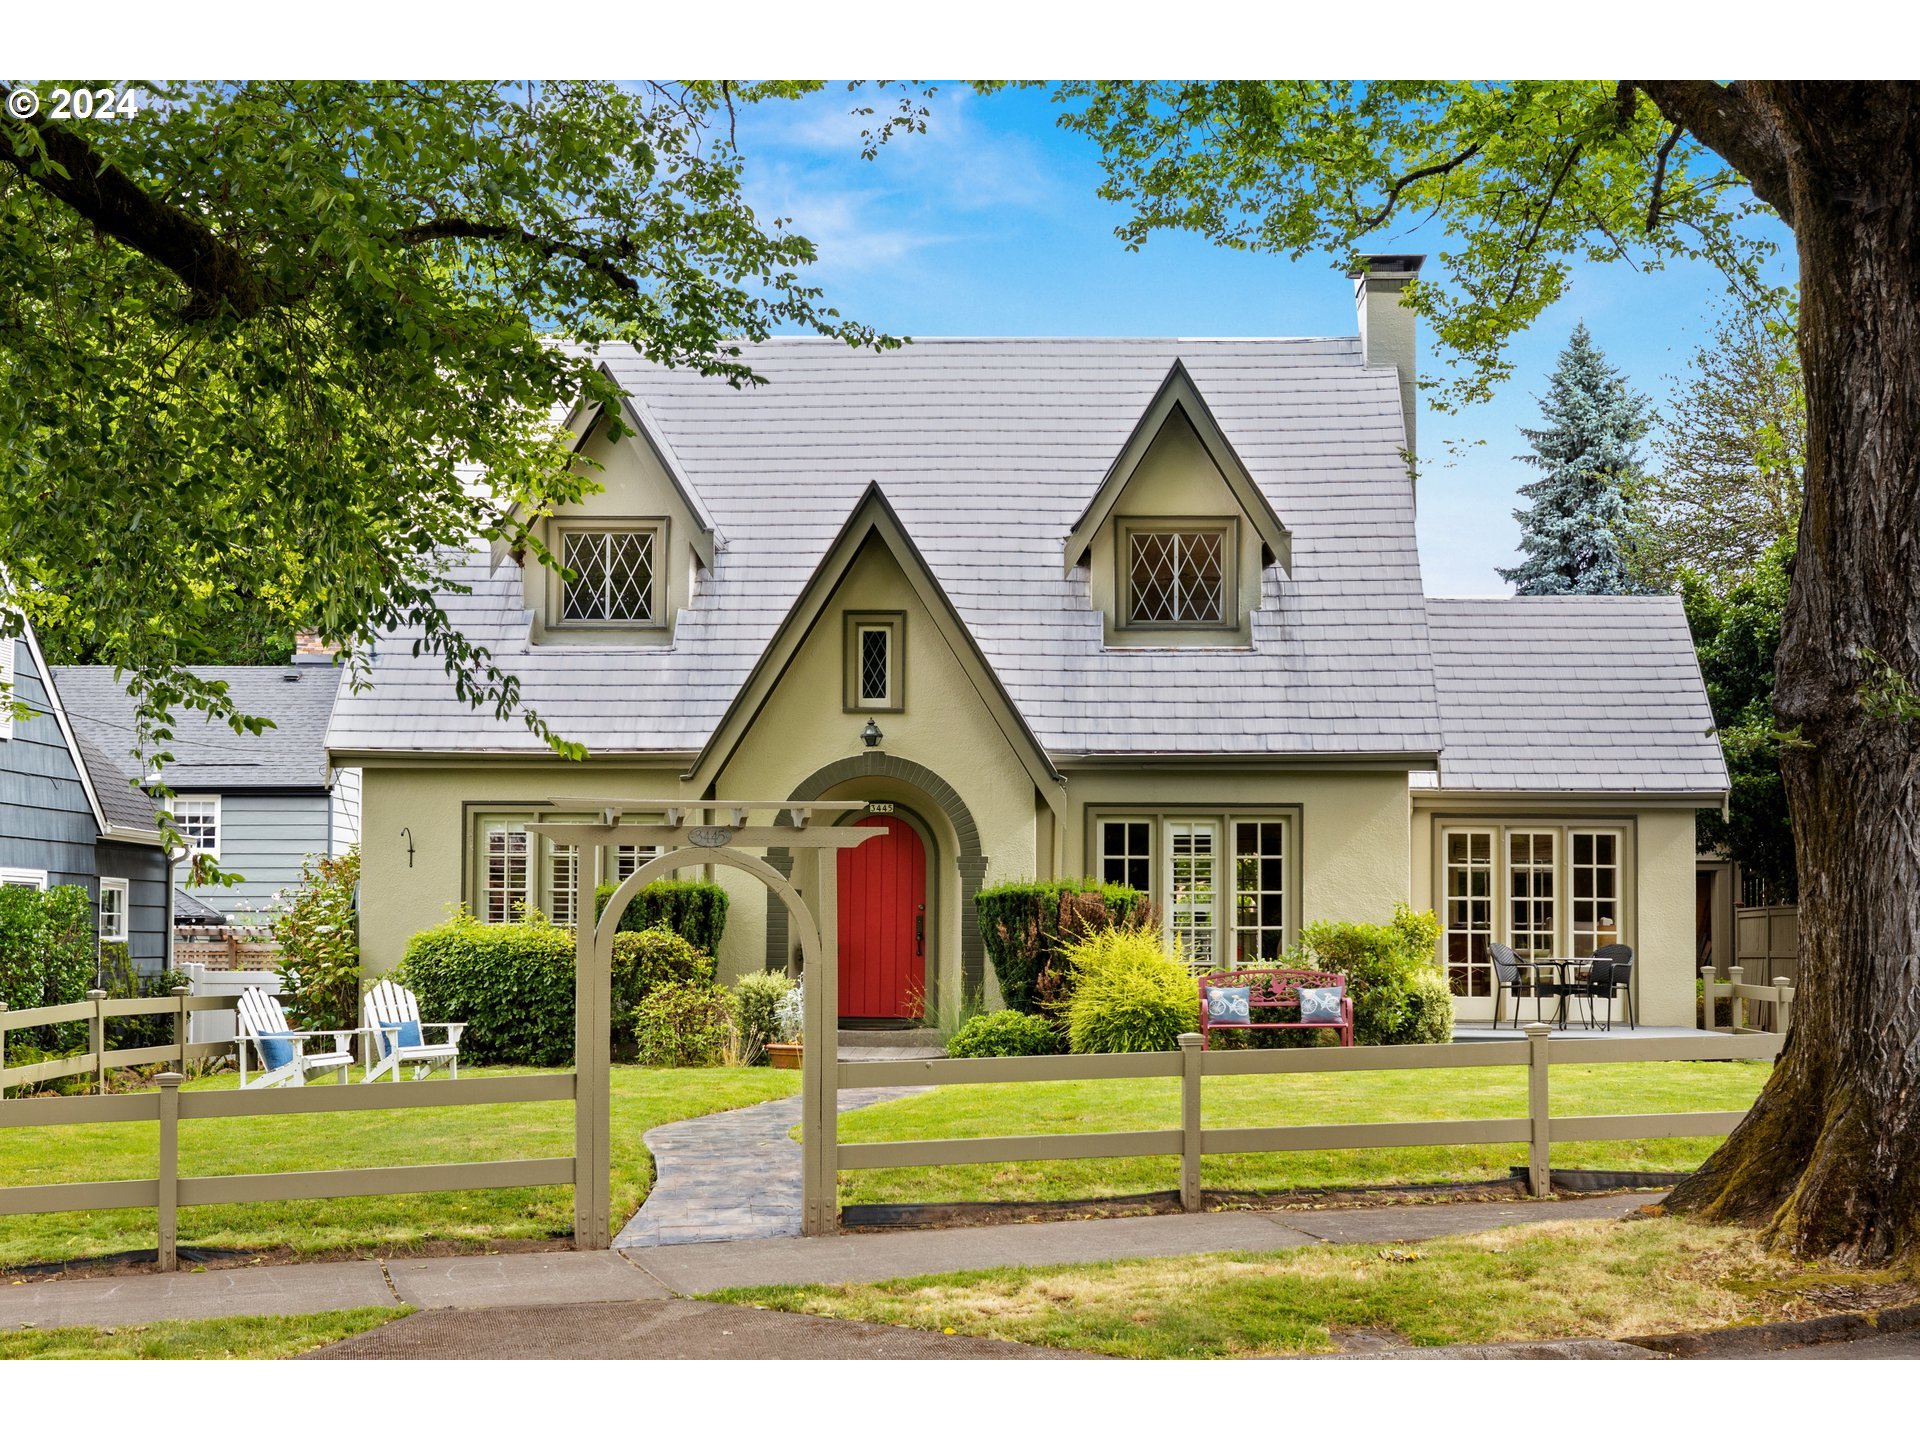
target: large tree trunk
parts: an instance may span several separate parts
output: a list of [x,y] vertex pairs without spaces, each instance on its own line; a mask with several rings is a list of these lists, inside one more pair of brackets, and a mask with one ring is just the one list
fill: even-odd
[[1866,1263],[1920,1257],[1920,764],[1920,719],[1875,717],[1861,694],[1877,675],[1869,650],[1920,689],[1920,205],[1920,94],[1913,86],[1768,83],[1742,87],[1782,141],[1801,274],[1801,353],[1806,382],[1809,444],[1804,511],[1776,674],[1775,709],[1782,728],[1799,733],[1783,760],[1800,868],[1800,976],[1787,1048],[1752,1112],[1704,1169],[1673,1192],[1673,1207],[1767,1226],[1772,1238],[1797,1253]]

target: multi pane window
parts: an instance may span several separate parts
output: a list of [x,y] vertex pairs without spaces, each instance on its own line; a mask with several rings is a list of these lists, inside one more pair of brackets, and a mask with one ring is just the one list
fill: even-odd
[[1511,831],[1508,835],[1509,869],[1508,901],[1510,946],[1523,958],[1547,958],[1554,954],[1557,931],[1555,903],[1555,832]]
[[622,881],[631,876],[640,866],[660,853],[658,847],[647,845],[620,845],[615,848],[613,879],[617,882]]
[[576,846],[549,843],[547,847],[546,908],[549,919],[557,926],[571,928],[577,923],[578,915],[576,903],[579,868],[579,852]]
[[1445,949],[1450,987],[1455,995],[1485,995],[1492,994],[1489,945],[1493,939],[1493,862],[1494,832],[1486,830],[1454,830],[1445,836]]
[[1619,837],[1615,832],[1574,832],[1571,837],[1571,895],[1573,956],[1589,956],[1601,947],[1618,942],[1621,938],[1620,911]]
[[178,796],[169,805],[175,828],[188,847],[190,854],[204,853],[217,858],[219,853],[220,801],[218,796]]
[[1218,917],[1216,906],[1220,826],[1217,821],[1167,821],[1168,862],[1167,907],[1171,935],[1187,962],[1196,969],[1213,968]]
[[1285,864],[1285,822],[1277,820],[1260,821],[1236,821],[1234,825],[1234,878],[1233,963],[1238,967],[1276,962],[1286,949]]
[[1151,840],[1152,822],[1142,819],[1104,820],[1100,826],[1100,876],[1106,883],[1124,885],[1150,896],[1152,889]]
[[0,867],[0,886],[25,888],[43,891],[47,888],[47,872],[43,870],[33,870],[15,867]]
[[859,698],[863,704],[887,705],[892,699],[891,628],[883,626],[863,626],[858,629]]
[[1227,619],[1226,573],[1227,533],[1224,528],[1198,529],[1143,529],[1127,531],[1128,597],[1127,622],[1144,625],[1219,625]]
[[125,879],[102,878],[100,882],[99,900],[98,937],[103,942],[124,942],[128,937],[128,907],[129,885]]
[[654,594],[657,531],[651,529],[571,531],[563,533],[562,563],[573,576],[563,582],[561,612],[565,621],[650,623],[655,619]]
[[1601,947],[1625,939],[1623,906],[1624,832],[1536,823],[1505,826],[1447,828],[1443,833],[1444,946],[1451,987],[1457,996],[1488,996],[1492,991],[1488,944],[1500,940],[1523,958],[1586,957]]
[[482,918],[488,923],[511,923],[520,920],[530,903],[529,836],[522,823],[515,821],[491,821],[483,825],[482,886]]

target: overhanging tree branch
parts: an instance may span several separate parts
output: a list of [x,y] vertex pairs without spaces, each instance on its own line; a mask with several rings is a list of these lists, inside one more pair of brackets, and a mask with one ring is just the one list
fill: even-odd
[[423,223],[400,231],[395,239],[402,245],[422,244],[445,239],[494,240],[526,246],[549,258],[569,258],[594,271],[628,293],[637,295],[641,287],[636,279],[622,270],[597,249],[574,242],[544,238],[517,226],[458,218],[447,218]]
[[1391,216],[1400,195],[1405,189],[1421,180],[1445,175],[1468,161],[1481,151],[1482,145],[1476,141],[1449,159],[1416,169],[1397,179],[1390,186],[1381,207],[1370,216],[1362,216],[1354,206],[1354,220],[1359,229],[1372,230],[1382,224]]
[[1745,176],[1756,196],[1771,205],[1789,225],[1793,221],[1785,147],[1778,133],[1738,82],[1725,86],[1709,81],[1622,81],[1623,96],[1632,88],[1646,94],[1671,122],[1686,129]]
[[[80,134],[37,116],[32,119],[4,121],[10,143],[0,146],[0,156],[34,185],[110,236],[170,271],[193,293],[192,314],[209,314],[224,305],[244,318],[285,300],[244,254],[190,214],[154,198],[104,157]],[[13,92],[0,82],[0,106]],[[30,129],[37,141],[22,133]]]

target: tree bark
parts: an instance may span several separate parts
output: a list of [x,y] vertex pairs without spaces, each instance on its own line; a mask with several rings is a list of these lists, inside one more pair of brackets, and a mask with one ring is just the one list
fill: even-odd
[[1800,975],[1787,1047],[1754,1108],[1722,1149],[1672,1195],[1673,1208],[1766,1226],[1772,1240],[1798,1254],[1874,1264],[1920,1258],[1920,721],[1876,717],[1861,695],[1875,668],[1861,653],[1870,649],[1907,680],[1920,680],[1920,86],[1759,82],[1742,87],[1745,100],[1781,138],[1801,279],[1800,349],[1807,391],[1808,453],[1804,507],[1775,683],[1775,711],[1782,728],[1799,735],[1782,758],[1800,871]]

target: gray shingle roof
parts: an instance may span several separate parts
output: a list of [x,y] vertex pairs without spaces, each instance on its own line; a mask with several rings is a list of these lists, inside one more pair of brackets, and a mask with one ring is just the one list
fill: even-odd
[[1446,789],[1720,794],[1729,782],[1680,599],[1664,597],[1551,597],[1428,600],[1426,609],[1445,745],[1438,783]]
[[102,812],[110,825],[138,831],[154,831],[157,825],[155,804],[141,792],[131,787],[131,760],[124,764],[117,763],[97,744],[78,719],[70,715],[75,731],[75,740],[99,801]]
[[[867,484],[877,480],[1034,732],[1051,753],[1433,754],[1440,744],[1395,372],[1364,367],[1356,338],[1285,340],[927,340],[881,356],[818,340],[776,340],[743,348],[767,385],[745,391],[618,353],[602,357],[646,407],[725,541],[669,647],[531,647],[514,566],[469,556],[452,575],[474,593],[445,597],[452,619],[522,679],[524,697],[564,734],[600,752],[698,751]],[[1227,436],[1293,536],[1293,574],[1267,571],[1251,650],[1105,649],[1084,573],[1063,574],[1064,540],[1177,358],[1184,363]],[[379,648],[371,692],[341,695],[328,741],[336,750],[541,751],[523,727],[458,702],[436,659],[411,657],[406,636]]]
[[[165,780],[174,790],[325,787],[328,773],[325,738],[341,671],[328,663],[283,666],[213,666],[192,668],[197,678],[225,681],[230,696],[243,714],[268,717],[276,724],[259,735],[237,734],[226,724],[204,720],[198,712],[179,712],[173,739],[164,746],[176,758],[165,770]],[[110,666],[55,666],[56,680],[77,735],[125,773],[133,770],[134,705]],[[150,809],[144,827],[154,824]]]

